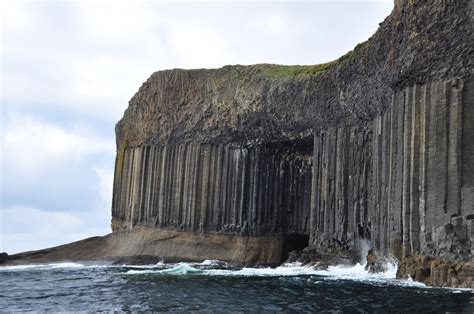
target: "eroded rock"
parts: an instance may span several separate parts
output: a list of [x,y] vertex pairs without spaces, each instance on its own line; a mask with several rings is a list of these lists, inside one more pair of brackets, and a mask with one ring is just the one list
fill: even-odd
[[431,286],[444,287],[467,288],[474,288],[474,262],[472,261],[445,262],[437,258],[426,256],[415,256],[417,257],[407,258],[398,265],[397,278],[401,278],[405,279],[409,278],[426,284]]

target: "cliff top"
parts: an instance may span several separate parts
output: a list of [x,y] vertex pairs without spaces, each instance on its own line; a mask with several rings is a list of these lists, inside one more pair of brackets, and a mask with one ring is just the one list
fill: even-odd
[[126,111],[116,127],[118,147],[191,141],[206,142],[234,142],[247,145],[264,142],[282,141],[307,137],[313,130],[346,124],[359,124],[363,126],[375,116],[386,109],[394,91],[406,86],[435,79],[464,77],[473,74],[473,2],[468,0],[448,1],[437,0],[428,2],[420,1],[400,1],[372,37],[335,61],[316,65],[283,65],[267,64],[226,66],[218,69],[168,70],[153,73],[132,98]]

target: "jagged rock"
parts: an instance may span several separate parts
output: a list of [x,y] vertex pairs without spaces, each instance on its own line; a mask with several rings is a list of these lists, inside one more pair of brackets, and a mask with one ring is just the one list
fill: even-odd
[[[116,257],[112,259],[111,260],[112,264],[115,265],[149,265],[156,264],[160,262],[164,262],[164,260],[158,256],[148,255],[133,255],[135,256],[130,256]],[[180,261],[184,262],[186,261],[182,260]]]
[[0,252],[0,264],[4,263],[4,262],[8,261],[9,257],[9,256],[6,252],[2,252],[1,254]]
[[295,250],[289,253],[289,258],[285,261],[288,263],[300,262],[304,265],[310,265],[323,264],[322,257],[322,255],[318,252],[316,248],[312,247],[309,247],[302,250]]
[[397,274],[397,278],[411,278],[431,286],[444,287],[469,288],[474,288],[474,262],[472,261],[444,262],[437,258],[426,256],[416,256],[414,257],[406,259],[399,264]]
[[393,259],[387,257],[382,255],[378,255],[374,250],[369,250],[366,259],[366,263],[365,270],[368,270],[369,273],[382,273],[387,271],[388,269],[388,265],[394,264],[393,263]]
[[298,262],[304,265],[312,266],[313,268],[322,269],[326,269],[330,265],[351,265],[354,261],[352,256],[343,255],[329,254],[313,246],[309,246],[302,250],[296,250],[290,253],[288,258],[285,262],[290,263]]

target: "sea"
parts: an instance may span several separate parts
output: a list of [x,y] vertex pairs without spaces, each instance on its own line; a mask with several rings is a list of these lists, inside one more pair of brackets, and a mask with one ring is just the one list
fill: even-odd
[[301,313],[317,312],[384,313],[391,312],[474,313],[474,291],[470,289],[431,288],[415,281],[395,279],[396,266],[390,266],[387,272],[379,274],[369,274],[360,263],[351,267],[334,265],[326,270],[319,270],[296,263],[286,264],[276,268],[259,268],[235,267],[219,261],[207,260],[200,263],[160,263],[152,265],[115,265],[92,263],[58,263],[34,265],[0,267],[0,312],[138,312],[147,311],[151,312],[214,313],[271,313],[278,312]]

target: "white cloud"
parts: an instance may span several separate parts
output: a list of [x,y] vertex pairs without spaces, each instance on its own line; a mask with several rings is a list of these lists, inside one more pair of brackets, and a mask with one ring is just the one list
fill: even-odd
[[77,3],[78,12],[80,16],[81,30],[99,40],[110,42],[122,42],[125,40],[131,40],[135,36],[146,33],[160,25],[162,17],[160,15],[156,15],[150,4],[142,3],[138,6],[136,2],[125,2],[115,1],[114,5],[98,1],[94,2],[87,2]]
[[104,169],[100,168],[96,168],[96,174],[99,180],[99,191],[102,198],[105,204],[110,205],[111,200],[112,196],[113,186],[113,182],[114,174],[112,170]]
[[[1,149],[0,250],[12,253],[55,246],[95,235],[101,235],[110,232],[110,214],[113,179],[113,164],[115,152],[115,139],[97,136],[88,125],[76,124],[66,128],[50,122],[43,121],[33,116],[9,112],[2,118]],[[101,160],[108,156],[105,165]]]
[[268,10],[264,12],[259,14],[258,13],[258,17],[249,19],[245,22],[256,32],[261,32],[271,34],[276,36],[280,36],[284,33],[293,32],[293,34],[297,34],[297,30],[298,21],[290,21],[287,16],[283,10]]
[[56,168],[66,165],[76,164],[86,157],[92,155],[108,154],[113,156],[115,152],[115,144],[113,138],[103,138],[92,134],[88,134],[87,130],[75,129],[66,129],[53,124],[40,121],[31,116],[9,113],[4,121],[1,143],[3,159],[2,162],[2,168],[12,175],[30,177],[36,177],[46,173],[56,166]]
[[66,210],[58,212],[51,212],[32,207],[14,206],[12,207],[4,207],[0,209],[0,252],[4,251],[10,254],[55,246],[82,239],[94,235],[103,235],[111,231],[106,225],[102,226],[96,224],[96,212],[92,211],[81,213],[76,213]]
[[94,133],[94,128],[83,124],[76,124],[65,127],[52,123],[43,121],[30,115],[21,115],[17,113],[9,113],[2,119],[1,146],[1,182],[0,186],[1,206],[6,207],[26,207],[41,208],[50,212],[88,212],[93,211],[96,218],[100,217],[100,224],[109,225],[113,178],[113,167],[115,152],[115,142],[113,138],[100,136]]
[[192,26],[175,26],[170,32],[171,44],[179,60],[180,67],[187,68],[213,68],[221,66],[228,60],[230,54],[226,51],[225,42],[222,42],[218,36],[214,32],[202,28],[198,29]]

